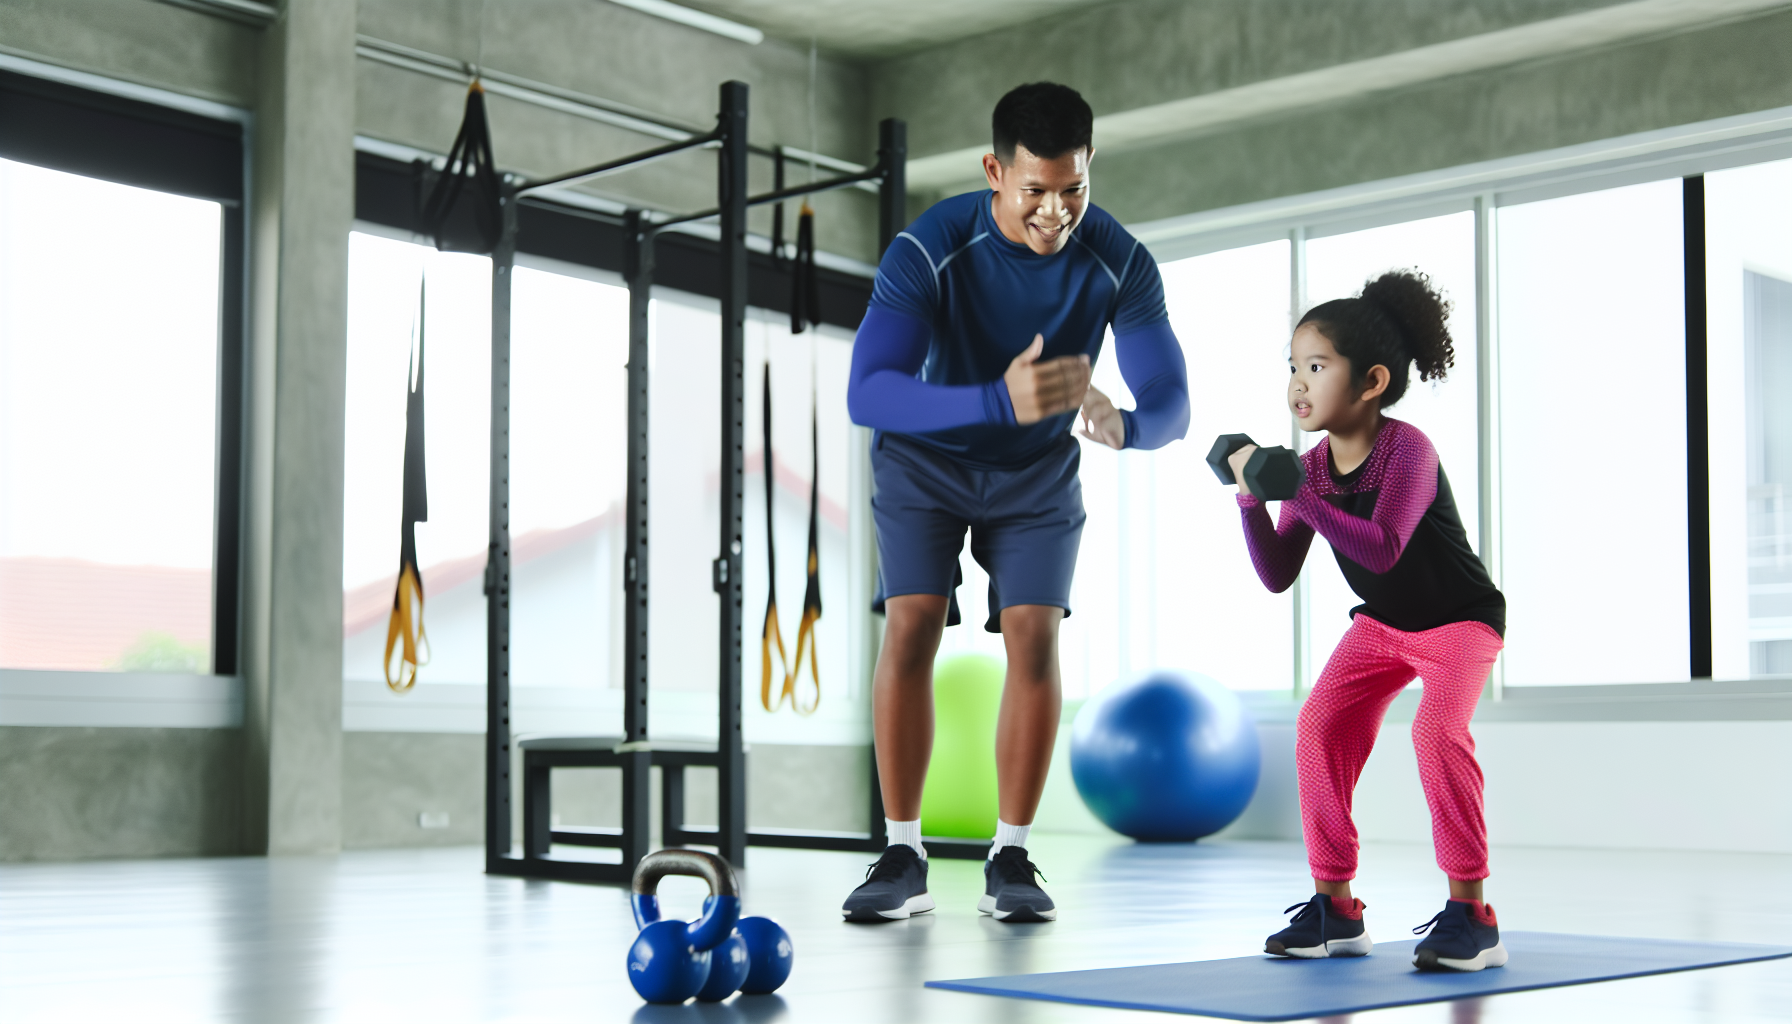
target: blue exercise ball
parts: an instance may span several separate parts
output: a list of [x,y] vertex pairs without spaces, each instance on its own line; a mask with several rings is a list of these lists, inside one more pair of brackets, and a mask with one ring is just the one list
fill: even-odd
[[1142,841],[1190,841],[1215,833],[1234,821],[1251,801],[1259,779],[1261,756],[1254,722],[1235,694],[1207,676],[1160,670],[1111,686],[1086,702],[1073,720],[1070,753],[1072,776],[1081,798],[1096,817],[1116,831]]

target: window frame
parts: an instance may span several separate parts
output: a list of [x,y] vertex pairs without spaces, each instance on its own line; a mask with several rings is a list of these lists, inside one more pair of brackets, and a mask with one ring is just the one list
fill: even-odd
[[[1465,211],[1475,214],[1479,552],[1497,584],[1502,584],[1497,212],[1501,208],[1649,182],[1682,179],[1687,439],[1689,682],[1517,687],[1510,695],[1548,699],[1593,699],[1583,691],[1611,690],[1610,698],[1645,699],[1632,691],[1677,695],[1688,688],[1733,687],[1749,681],[1713,680],[1706,232],[1703,175],[1708,172],[1792,158],[1792,106],[1480,163],[1129,226],[1162,263],[1284,238],[1290,243],[1291,322],[1306,306],[1306,243],[1313,239]],[[1310,658],[1310,603],[1304,571],[1296,584],[1293,617],[1294,670],[1288,695],[1300,700]],[[1494,702],[1507,699],[1502,663],[1496,663],[1486,693]],[[1784,680],[1752,680],[1770,690],[1792,690],[1792,676]]]
[[[248,110],[0,53],[0,158],[93,178],[218,203],[221,209],[214,468],[211,667],[206,676],[232,678],[240,676],[246,439],[248,305],[248,226],[245,212],[250,193],[253,116]],[[136,716],[129,724],[216,726],[220,718],[240,718],[240,695],[214,708],[213,687],[200,685],[196,697],[162,705],[165,711]],[[116,678],[120,699],[147,676],[166,681],[168,674],[58,672],[110,693]],[[0,669],[0,703],[10,696],[28,697],[42,688],[45,672]],[[28,724],[99,724],[72,707],[66,715]],[[0,725],[13,719],[0,713]]]

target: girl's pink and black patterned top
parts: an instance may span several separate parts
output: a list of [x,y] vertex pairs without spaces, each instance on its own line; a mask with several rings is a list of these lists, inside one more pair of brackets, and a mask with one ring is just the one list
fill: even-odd
[[1448,481],[1431,441],[1417,428],[1401,420],[1385,419],[1369,458],[1347,475],[1336,472],[1327,437],[1302,456],[1308,479],[1292,499],[1281,503],[1279,522],[1272,526],[1264,503],[1251,495],[1238,495],[1250,557],[1260,579],[1271,591],[1282,592],[1294,582],[1305,560],[1315,529],[1328,540],[1350,587],[1363,601],[1350,615],[1365,614],[1393,628],[1414,632],[1462,621],[1483,622],[1504,636],[1506,602],[1469,544]]

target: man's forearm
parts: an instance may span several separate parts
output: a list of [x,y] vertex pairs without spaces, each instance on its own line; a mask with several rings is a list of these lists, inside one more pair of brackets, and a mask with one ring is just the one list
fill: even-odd
[[1115,338],[1116,354],[1122,374],[1135,398],[1136,409],[1121,411],[1126,428],[1126,448],[1155,449],[1186,436],[1190,415],[1186,367],[1180,345],[1168,321],[1164,321]]
[[1000,380],[986,384],[954,386],[930,384],[915,377],[926,358],[930,327],[911,317],[874,307],[868,310],[855,341],[847,396],[849,413],[854,423],[876,429],[906,433],[925,433],[984,423],[1014,423],[1014,412],[1004,383]]

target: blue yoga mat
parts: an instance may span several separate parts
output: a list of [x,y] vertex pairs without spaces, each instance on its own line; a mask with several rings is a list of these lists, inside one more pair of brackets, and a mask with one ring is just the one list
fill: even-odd
[[1533,932],[1507,932],[1501,938],[1511,956],[1507,966],[1474,973],[1419,972],[1410,965],[1416,941],[1377,943],[1371,956],[1300,961],[1263,956],[1134,967],[928,982],[927,987],[983,994],[1123,1008],[1187,1013],[1245,1021],[1289,1021],[1401,1006],[1719,966],[1792,956],[1792,948],[1745,944],[1582,936]]

